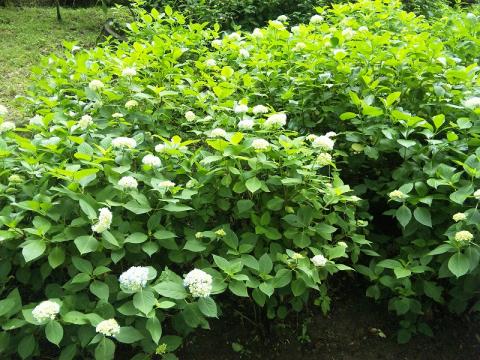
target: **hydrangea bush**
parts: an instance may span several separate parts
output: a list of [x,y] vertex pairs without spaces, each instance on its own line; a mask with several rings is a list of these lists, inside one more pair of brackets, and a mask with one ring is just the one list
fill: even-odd
[[[371,281],[367,296],[389,298],[390,308],[403,318],[399,340],[404,341],[417,331],[430,333],[427,323],[416,320],[435,302],[460,312],[472,306],[479,282],[477,167],[479,96],[475,51],[462,45],[461,38],[472,44],[480,29],[475,15],[448,13],[441,25],[402,11],[396,1],[364,1],[334,6],[331,10],[321,9],[307,23],[290,28],[284,16],[251,33],[221,33],[219,28],[186,22],[185,18],[167,7],[164,12],[138,10],[138,21],[129,24],[129,42],[107,44],[87,51],[67,42],[64,57],[49,56],[38,69],[27,102],[30,119],[19,125],[5,120],[7,109],[0,108],[1,125],[2,191],[0,243],[1,263],[0,351],[25,358],[49,355],[65,359],[80,357],[111,359],[119,346],[140,358],[157,354],[171,360],[183,337],[197,327],[208,328],[208,318],[221,316],[221,304],[213,300],[235,298],[238,304],[254,302],[270,319],[281,318],[311,302],[329,310],[328,277],[336,272],[354,269]],[[455,43],[445,37],[445,25],[458,30]]]

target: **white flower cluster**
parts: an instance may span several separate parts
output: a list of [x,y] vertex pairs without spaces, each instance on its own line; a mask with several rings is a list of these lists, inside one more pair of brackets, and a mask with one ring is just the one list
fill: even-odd
[[163,181],[162,181],[157,184],[158,187],[166,188],[170,188],[175,186],[176,184],[174,182],[167,180]]
[[112,146],[116,148],[135,148],[137,145],[137,143],[135,139],[127,137],[119,137],[112,140]]
[[323,22],[324,20],[324,19],[321,15],[315,14],[317,15],[313,15],[310,19],[310,24],[319,24]]
[[342,35],[348,40],[352,39],[355,36],[356,32],[356,31],[349,27],[342,31]]
[[99,213],[98,222],[94,225],[92,227],[92,231],[96,232],[97,233],[101,233],[109,229],[112,221],[112,216],[113,218],[111,211],[107,208],[100,208]]
[[160,153],[162,153],[166,151],[167,150],[167,146],[164,144],[157,144],[155,147],[155,152]]
[[267,107],[263,105],[257,105],[252,108],[253,115],[254,113],[255,115],[262,114],[270,112],[269,111],[268,107]]
[[104,86],[105,86],[103,82],[99,80],[91,80],[89,84],[89,88],[94,91],[104,88]]
[[89,115],[83,115],[79,121],[78,120],[78,125],[81,129],[85,130],[90,125],[93,123],[93,118]]
[[277,20],[283,22],[287,21],[288,19],[289,18],[285,15],[281,15],[277,17]]
[[241,34],[237,32],[232,32],[234,33],[231,33],[227,35],[228,39],[236,41],[241,39]]
[[7,107],[1,104],[0,105],[0,116],[4,116],[8,114],[8,111]]
[[214,59],[208,59],[205,61],[205,65],[208,67],[212,67],[216,66],[217,63],[216,62]]
[[252,33],[252,36],[256,38],[263,38],[264,35],[261,29],[257,28],[255,28]]
[[319,254],[320,255],[316,255],[310,259],[314,266],[318,267],[322,267],[325,266],[328,261],[323,255]]
[[467,217],[465,213],[459,213],[461,212],[454,214],[452,217],[452,219],[456,222],[462,221],[466,220]]
[[185,116],[186,120],[192,122],[190,121],[194,121],[196,118],[196,116],[194,112],[192,111],[187,111],[184,116]]
[[124,114],[120,113],[114,113],[110,116],[112,116],[112,118],[123,118],[124,116]]
[[270,143],[267,140],[263,139],[254,139],[252,142],[252,147],[256,150],[263,151],[261,150],[266,150],[270,147]]
[[479,189],[475,191],[473,195],[475,199],[480,200],[480,189]]
[[121,274],[119,278],[120,285],[125,289],[129,291],[138,291],[145,287],[147,283],[148,279],[148,267],[134,266]]
[[303,42],[298,42],[292,50],[295,52],[298,52],[306,48],[306,44]]
[[239,54],[241,57],[248,58],[250,57],[250,54],[248,50],[243,48],[242,47],[239,51]]
[[236,104],[233,109],[235,113],[244,113],[248,112],[249,108],[247,105],[243,104]]
[[474,236],[473,235],[471,232],[464,230],[462,231],[460,231],[455,234],[455,240],[459,242],[467,242],[472,240]]
[[188,273],[185,277],[184,282],[184,286],[188,287],[189,291],[193,297],[199,297],[203,298],[209,296],[212,290],[212,276],[203,271],[199,269],[194,269]]
[[60,311],[60,305],[57,303],[50,300],[46,300],[37,305],[32,311],[32,315],[35,320],[39,323],[43,323],[49,320],[54,320],[56,316]]
[[122,76],[131,77],[135,76],[137,73],[136,69],[132,67],[127,67],[122,70]]
[[474,109],[480,107],[480,97],[471,97],[463,102],[463,105],[468,108]]
[[109,320],[104,320],[99,323],[96,327],[96,332],[102,334],[106,336],[110,336],[114,337],[120,333],[120,327],[116,320],[114,319],[107,319]]
[[222,40],[218,39],[216,39],[211,42],[212,47],[216,48],[220,48],[221,47],[223,43]]
[[329,133],[320,136],[316,136],[313,138],[312,145],[315,148],[319,148],[323,150],[329,151],[333,150],[334,146],[334,140],[331,139],[331,136],[334,136]]
[[128,189],[135,189],[138,187],[138,183],[136,179],[134,177],[130,176],[124,176],[119,180],[118,185],[123,188]]
[[332,163],[332,156],[328,153],[320,153],[317,158],[316,161],[320,166],[324,166],[328,165]]
[[135,107],[138,106],[138,102],[135,100],[130,100],[126,102],[124,106],[126,107],[124,108],[131,109]]
[[254,126],[254,122],[252,119],[248,118],[246,119],[244,119],[238,122],[237,127],[242,130],[251,130]]
[[227,134],[226,131],[220,128],[215,128],[217,129],[213,129],[210,133],[210,137],[223,137],[225,138]]
[[161,162],[160,158],[156,156],[151,154],[148,154],[143,157],[142,162],[145,165],[153,167],[159,167],[161,164]]
[[2,133],[10,131],[15,129],[16,128],[15,123],[14,123],[10,121],[4,121],[4,122],[0,124],[0,133]]
[[393,200],[402,200],[406,198],[408,196],[401,191],[399,190],[395,190],[391,192],[387,195]]
[[267,119],[264,123],[264,127],[268,128],[277,127],[282,127],[286,125],[286,121],[287,117],[286,114],[282,113],[278,113],[270,116]]

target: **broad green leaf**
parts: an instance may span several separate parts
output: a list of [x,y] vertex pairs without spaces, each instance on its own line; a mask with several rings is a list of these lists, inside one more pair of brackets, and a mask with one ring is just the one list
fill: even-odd
[[451,256],[448,262],[448,267],[449,269],[457,278],[466,274],[470,267],[469,257],[459,251]]
[[52,343],[58,346],[63,337],[63,328],[60,323],[54,320],[51,320],[46,324],[45,329],[45,334],[47,339]]

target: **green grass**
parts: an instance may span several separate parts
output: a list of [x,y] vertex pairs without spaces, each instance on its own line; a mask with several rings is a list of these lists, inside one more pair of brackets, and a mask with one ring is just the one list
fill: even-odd
[[61,53],[63,40],[77,41],[79,45],[89,47],[95,45],[105,20],[110,17],[118,18],[127,16],[125,12],[115,9],[111,9],[105,14],[100,7],[81,9],[62,9],[63,23],[57,22],[55,8],[6,8],[0,8],[0,103],[5,105],[12,110],[12,121],[19,115],[19,105],[14,103],[15,97],[22,94],[28,85],[31,66],[38,64],[40,57],[53,53]]

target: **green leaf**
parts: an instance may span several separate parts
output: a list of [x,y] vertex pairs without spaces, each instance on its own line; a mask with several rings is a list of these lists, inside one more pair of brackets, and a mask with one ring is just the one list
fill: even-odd
[[143,204],[140,203],[135,200],[130,200],[129,202],[124,205],[124,208],[138,215],[147,213],[151,211],[152,209],[149,205]]
[[448,267],[449,269],[457,278],[466,274],[468,271],[470,267],[469,257],[459,251],[451,256],[448,262]]
[[124,242],[126,243],[130,243],[137,244],[145,242],[148,238],[148,237],[146,234],[138,232],[137,232],[130,235],[126,238]]
[[143,339],[144,337],[138,330],[133,327],[129,326],[125,327],[121,327],[120,332],[120,333],[116,335],[116,340],[122,343],[131,344],[139,341]]
[[133,303],[134,307],[140,311],[145,314],[148,314],[153,308],[156,302],[156,299],[152,291],[151,291],[147,289],[142,289],[142,290],[136,293],[133,298]]
[[396,100],[398,100],[401,94],[401,92],[394,92],[390,94],[389,94],[386,99],[386,104],[387,106],[391,106]]
[[264,254],[260,257],[259,262],[259,272],[262,274],[269,274],[273,268],[273,264],[271,259],[269,255],[268,254]]
[[414,216],[417,221],[422,224],[429,227],[432,227],[432,223],[430,211],[429,209],[422,207],[417,207],[414,211]]
[[179,300],[184,299],[189,295],[183,285],[175,282],[169,281],[165,281],[153,286],[153,288],[157,293],[161,295],[169,298]]
[[300,296],[305,292],[306,288],[305,282],[301,279],[297,279],[293,281],[292,280],[291,286],[292,292],[294,296]]
[[82,199],[81,200],[80,198],[79,203],[81,209],[87,216],[90,220],[93,220],[97,218],[97,213],[95,210],[89,203]]
[[54,269],[64,263],[65,257],[65,253],[62,247],[54,247],[50,252],[48,257],[48,261],[52,269]]
[[163,207],[164,210],[171,212],[182,212],[186,211],[193,210],[193,208],[189,206],[181,204],[176,204],[170,203]]
[[151,317],[153,318],[148,318],[146,322],[146,328],[147,330],[150,334],[153,341],[157,344],[158,344],[162,334],[162,327],[160,322],[157,317]]
[[406,227],[410,221],[412,217],[411,211],[410,210],[407,206],[403,205],[397,209],[395,214],[397,219],[403,227]]
[[249,200],[239,200],[237,203],[237,208],[238,206],[239,213],[243,213],[249,211],[254,205],[253,201]]
[[96,251],[99,245],[99,243],[93,236],[89,235],[84,235],[86,236],[82,236],[75,238],[74,242],[81,255],[92,252]]
[[199,309],[202,313],[203,314],[208,317],[217,317],[218,312],[217,311],[217,307],[215,302],[212,298],[208,297],[204,298],[200,298],[198,301],[198,307]]
[[110,360],[114,359],[115,349],[115,343],[111,340],[105,337],[103,337],[100,341],[95,349],[95,360]]
[[33,335],[28,335],[24,337],[23,337],[18,344],[18,353],[22,359],[26,359],[28,357],[34,352],[36,345],[36,341]]
[[407,269],[403,267],[397,267],[393,269],[395,274],[397,278],[398,279],[410,276],[411,274],[411,270]]
[[262,183],[258,178],[254,177],[249,179],[245,182],[246,189],[247,188],[250,192],[254,193],[261,188],[262,184]]
[[248,294],[246,285],[241,281],[234,280],[229,283],[229,290],[235,295],[242,297],[248,297]]
[[91,293],[98,297],[100,299],[106,302],[108,302],[109,294],[109,289],[108,285],[100,281],[95,280],[91,283],[89,288]]
[[45,334],[47,339],[52,343],[58,346],[63,337],[63,328],[60,323],[54,320],[51,320],[46,324],[45,329]]
[[39,257],[44,253],[46,249],[46,245],[44,241],[42,240],[33,240],[22,249],[22,254],[26,262],[28,262],[33,260]]
[[271,294],[272,296],[274,292],[274,288],[273,285],[269,283],[264,282],[259,285],[259,289],[266,295],[269,297],[271,297]]

